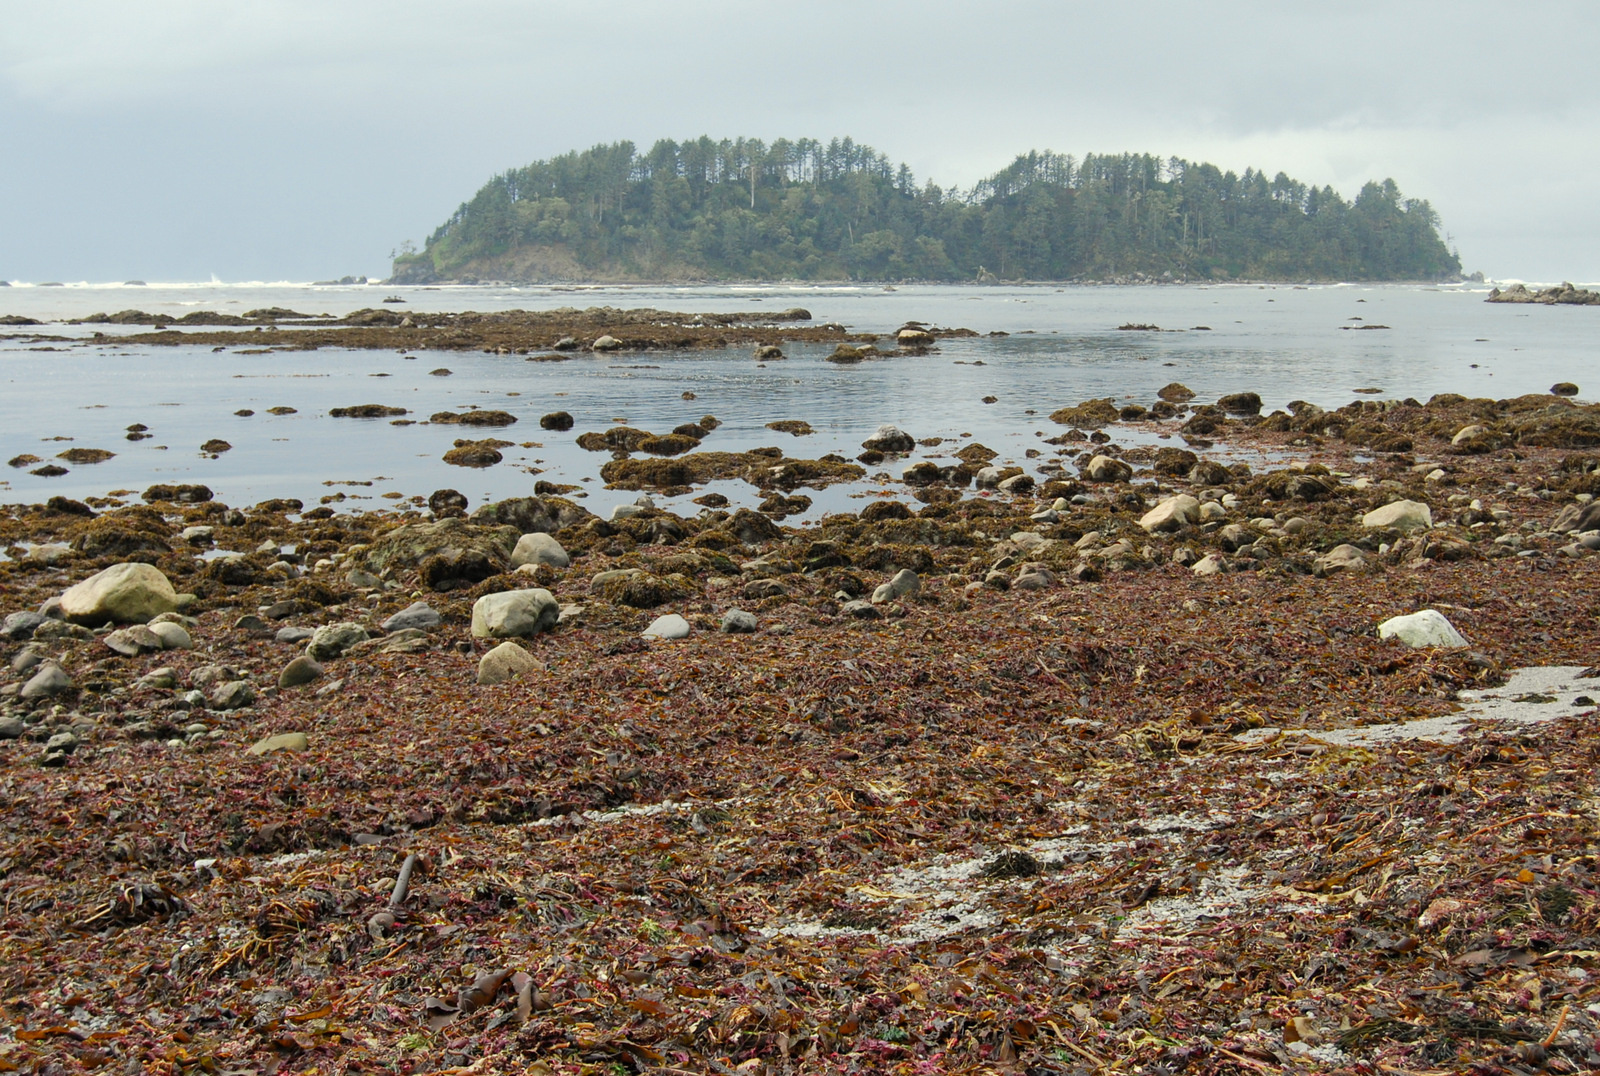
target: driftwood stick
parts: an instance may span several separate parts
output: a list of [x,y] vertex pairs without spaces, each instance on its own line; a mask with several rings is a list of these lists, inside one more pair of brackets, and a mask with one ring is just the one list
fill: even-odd
[[388,905],[390,912],[397,912],[407,898],[410,882],[418,857],[417,853],[412,853],[407,856],[396,880]]

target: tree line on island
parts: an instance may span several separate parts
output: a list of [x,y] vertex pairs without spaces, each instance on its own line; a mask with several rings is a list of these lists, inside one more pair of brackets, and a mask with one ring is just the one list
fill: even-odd
[[1333,190],[1248,168],[1242,175],[1209,164],[1143,154],[1085,155],[1029,152],[967,190],[916,182],[910,169],[853,140],[711,140],[659,141],[644,154],[628,141],[568,153],[496,175],[434,232],[419,252],[408,242],[394,260],[394,283],[489,280],[837,280],[906,281],[1177,279],[1435,280],[1459,276],[1461,262],[1440,238],[1438,216],[1426,200],[1404,198],[1392,179],[1365,184],[1352,202]]

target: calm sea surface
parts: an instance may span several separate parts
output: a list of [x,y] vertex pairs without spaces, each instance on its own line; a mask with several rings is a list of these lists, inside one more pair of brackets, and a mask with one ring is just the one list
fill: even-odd
[[[0,311],[52,322],[37,329],[0,329],[0,460],[26,453],[49,459],[70,446],[108,449],[117,457],[49,479],[0,468],[0,502],[38,503],[56,493],[79,498],[163,482],[204,482],[230,505],[290,495],[310,503],[342,491],[341,509],[386,507],[385,492],[414,496],[451,486],[478,502],[530,492],[537,477],[583,485],[596,512],[637,495],[604,490],[597,472],[610,457],[577,449],[576,434],[619,421],[658,432],[711,413],[723,422],[703,447],[731,451],[778,444],[789,456],[854,455],[879,423],[896,423],[918,438],[970,436],[1033,470],[1023,453],[1061,430],[1046,419],[1051,410],[1097,396],[1149,404],[1168,381],[1183,381],[1205,401],[1227,392],[1256,390],[1271,410],[1297,398],[1339,407],[1365,387],[1399,399],[1449,391],[1502,398],[1576,381],[1585,400],[1600,397],[1600,309],[1486,304],[1484,287],[1363,286],[995,287],[480,287],[409,288],[282,285],[0,287]],[[342,315],[391,295],[407,302],[387,309],[451,311],[606,306],[709,312],[780,310],[797,305],[858,331],[890,333],[908,320],[1010,336],[946,341],[934,354],[840,367],[822,361],[829,347],[789,346],[787,361],[758,365],[746,350],[633,354],[544,364],[475,352],[320,351],[246,355],[200,347],[134,347],[114,336],[145,329],[55,324],[66,319],[131,308],[177,317],[196,308],[238,313],[267,305]],[[329,408],[365,402],[404,406],[420,417],[474,405],[511,411],[520,422],[500,431],[329,418]],[[498,466],[476,471],[444,465],[440,457],[463,434],[518,441]],[[810,519],[886,484],[882,479],[818,495]],[[566,435],[539,430],[538,416],[558,408],[573,413],[578,426]],[[799,439],[763,428],[778,419],[806,419],[818,432]],[[27,340],[35,332],[86,339],[99,329],[113,338],[89,346]],[[746,505],[761,499],[743,482],[711,487]],[[134,422],[148,426],[153,438],[129,443],[124,430]],[[199,450],[212,437],[234,446],[214,459]],[[1128,322],[1160,325],[1162,333],[1117,331]],[[1113,431],[1123,445],[1150,441],[1152,435]],[[273,406],[294,406],[296,415],[267,415]],[[961,445],[918,450],[921,459]]]

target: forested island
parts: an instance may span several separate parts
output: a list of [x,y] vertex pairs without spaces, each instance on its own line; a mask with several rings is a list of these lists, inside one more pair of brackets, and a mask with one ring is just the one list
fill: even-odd
[[420,252],[407,243],[394,262],[392,282],[815,280],[907,281],[1276,280],[1432,280],[1459,276],[1461,263],[1439,235],[1439,219],[1427,201],[1404,198],[1393,180],[1368,182],[1351,202],[1335,191],[1249,168],[1241,175],[1208,164],[1144,154],[1086,155],[1029,152],[968,190],[916,183],[910,168],[852,140],[721,140],[702,138],[681,143],[663,139],[643,154],[626,141],[539,161],[494,177],[430,236]]

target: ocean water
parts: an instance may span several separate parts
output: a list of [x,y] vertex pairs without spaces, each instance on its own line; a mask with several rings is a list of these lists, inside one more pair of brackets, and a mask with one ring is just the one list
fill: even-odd
[[[1425,398],[1443,391],[1504,398],[1576,381],[1585,399],[1600,396],[1600,309],[1485,304],[1486,286],[1341,286],[961,287],[951,286],[443,287],[200,285],[0,287],[0,314],[22,314],[51,323],[35,329],[0,328],[0,460],[28,453],[48,460],[69,447],[105,448],[117,456],[52,479],[0,468],[0,503],[37,503],[56,493],[78,498],[166,482],[204,482],[230,505],[289,495],[311,503],[343,492],[339,509],[372,509],[448,486],[477,502],[531,492],[536,477],[582,486],[596,512],[638,495],[605,490],[597,475],[609,456],[576,448],[576,435],[621,421],[661,433],[710,413],[723,422],[702,447],[732,451],[773,444],[795,457],[856,453],[879,424],[895,423],[916,436],[948,439],[912,458],[936,458],[976,439],[1033,472],[1057,451],[1041,441],[1062,431],[1046,417],[1055,409],[1095,397],[1150,404],[1161,385],[1180,380],[1205,400],[1229,392],[1256,390],[1271,410],[1298,398],[1331,407],[1359,398]],[[320,351],[249,355],[200,347],[141,347],[117,339],[140,328],[61,325],[66,319],[131,308],[177,317],[196,308],[238,313],[266,305],[341,315],[392,295],[406,300],[388,309],[448,311],[606,306],[709,312],[780,310],[797,306],[861,332],[890,333],[908,321],[1010,335],[944,341],[933,354],[840,367],[822,361],[829,347],[790,345],[787,360],[758,365],[747,350],[642,353],[548,364],[477,352]],[[328,409],[362,402],[407,407],[414,417],[475,406],[510,411],[520,422],[501,431],[330,418]],[[440,457],[463,435],[515,441],[501,464],[482,470],[447,466]],[[890,489],[908,460],[894,463],[858,484],[817,493],[810,519]],[[565,435],[539,430],[538,416],[555,409],[573,413],[578,425]],[[818,432],[798,438],[764,428],[779,419],[804,419]],[[752,487],[735,481],[711,487],[744,505],[761,500]],[[1160,443],[1159,434],[1112,430],[1119,444]],[[86,340],[96,330],[108,337],[92,344],[35,341],[34,332]],[[134,422],[150,427],[151,439],[131,443],[124,432]],[[199,450],[212,437],[233,445],[215,457]],[[1120,331],[1129,322],[1159,325],[1163,332]],[[268,415],[273,406],[295,407],[295,415]]]

